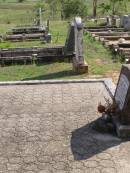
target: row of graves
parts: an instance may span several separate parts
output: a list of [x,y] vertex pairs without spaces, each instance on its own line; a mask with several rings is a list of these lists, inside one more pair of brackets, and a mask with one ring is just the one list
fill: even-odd
[[[37,47],[37,46],[30,48],[16,48],[0,49],[0,63],[3,67],[4,65],[21,64],[28,64],[37,63],[35,64],[57,61],[63,62],[64,61],[72,62],[73,66],[73,68],[75,71],[83,73],[88,71],[88,67],[86,63],[85,62],[83,52],[83,26],[81,18],[77,17],[72,22],[69,27],[67,36],[66,41],[64,46],[46,47]],[[36,27],[27,27],[25,28],[20,28],[14,29],[13,28],[12,33],[18,36],[24,31],[24,32],[27,36],[34,35],[32,36],[37,36],[41,34],[43,34],[44,28]]]
[[13,42],[20,41],[18,42],[23,41],[32,41],[39,40],[44,41],[48,43],[52,42],[51,41],[51,34],[49,32],[49,20],[47,20],[46,24],[44,21],[43,23],[42,16],[42,9],[40,8],[37,9],[36,18],[34,18],[34,23],[31,25],[26,25],[18,26],[14,28],[5,34],[6,35],[1,35],[0,37],[1,41],[8,41]]
[[118,17],[106,17],[106,26],[87,27],[83,28],[86,30],[84,31],[88,33],[96,40],[102,42],[102,44],[106,47],[110,48],[115,55],[119,54],[120,55],[122,56],[123,60],[125,60],[126,63],[130,63],[130,17],[129,15],[125,15],[120,18]]
[[0,37],[1,41],[6,41],[15,42],[20,41],[18,42],[25,41],[32,41],[39,40],[44,41],[48,43],[52,42],[51,41],[51,34],[49,32],[49,20],[48,20],[46,25],[31,25],[19,26],[6,33],[5,35],[1,35]]

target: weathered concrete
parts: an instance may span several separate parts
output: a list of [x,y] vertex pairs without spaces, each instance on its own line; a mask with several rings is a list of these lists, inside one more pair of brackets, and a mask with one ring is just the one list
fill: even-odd
[[72,23],[71,24],[69,29],[68,34],[66,41],[64,51],[65,49],[65,54],[66,56],[72,54],[73,54],[73,70],[79,73],[88,73],[88,66],[85,60],[84,56],[83,39],[83,26],[82,19],[80,17],[76,17]]
[[44,33],[46,31],[46,27],[44,26],[23,26],[21,27],[17,27],[12,29],[9,33],[14,34],[19,34],[28,33],[26,34],[31,33]]
[[125,36],[119,35],[121,36],[104,36],[99,38],[104,38],[105,40],[109,40],[114,41],[124,38],[126,40],[130,40],[130,36]]
[[33,34],[20,34],[12,35],[14,34],[10,35],[5,35],[3,36],[3,40],[8,41],[14,41],[12,42],[19,41],[31,41],[35,40],[33,41],[38,40],[45,40],[45,33],[37,33]]
[[[101,36],[120,36],[123,35],[121,36],[125,35],[129,36],[130,34],[130,32],[110,32],[112,31],[108,32],[109,31],[105,32],[94,32],[90,33],[93,34]],[[88,31],[88,33],[89,33],[89,32]]]
[[109,28],[105,27],[103,28],[97,28],[89,29],[91,28],[85,29],[84,28],[85,31],[94,32],[105,32],[106,30],[106,32],[110,30],[113,31],[117,32],[118,31],[123,32],[124,30],[124,28]]
[[[35,63],[51,62],[58,61],[64,61],[64,59],[63,46],[58,46],[56,47],[52,47],[44,48],[40,47],[24,48],[14,48],[4,49],[0,49],[0,64],[8,65],[11,64],[18,63],[23,64],[33,63],[35,60]],[[35,55],[35,59],[34,57]]]
[[[0,154],[0,172],[3,173],[109,173],[107,172],[116,173],[129,173],[130,167],[130,143],[121,140],[112,135],[106,134],[101,134],[91,129],[92,122],[100,116],[97,112],[97,105],[99,101],[104,102],[104,96],[110,98],[109,94],[103,82],[76,82],[72,83],[70,82],[49,84],[31,85],[14,85],[0,86]],[[105,82],[106,86],[107,82]]]

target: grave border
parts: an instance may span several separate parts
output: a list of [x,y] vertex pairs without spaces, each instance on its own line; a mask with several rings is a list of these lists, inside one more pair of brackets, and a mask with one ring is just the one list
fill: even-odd
[[0,82],[0,86],[4,86],[17,85],[33,85],[48,84],[60,84],[75,83],[103,83],[106,89],[109,93],[109,94],[113,99],[116,88],[116,85],[113,83],[111,78],[102,78],[100,79],[80,79],[64,80],[36,80],[20,81],[2,81]]

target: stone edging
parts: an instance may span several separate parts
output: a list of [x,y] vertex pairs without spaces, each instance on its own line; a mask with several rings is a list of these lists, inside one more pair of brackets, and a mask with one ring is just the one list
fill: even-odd
[[116,87],[115,85],[110,78],[102,78],[100,79],[81,79],[77,80],[79,79],[73,80],[37,80],[21,81],[6,81],[0,82],[0,86],[18,85],[32,85],[47,84],[59,84],[64,83],[62,84],[69,83],[91,83],[100,82],[104,83],[105,86],[110,95],[113,97],[115,92]]

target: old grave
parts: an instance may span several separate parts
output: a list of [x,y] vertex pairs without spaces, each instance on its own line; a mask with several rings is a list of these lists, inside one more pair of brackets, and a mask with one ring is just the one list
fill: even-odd
[[2,37],[3,40],[6,41],[24,41],[22,40],[27,41],[25,40],[29,41],[28,40],[32,41],[37,40],[44,40],[48,42],[51,42],[51,36],[48,30],[48,27],[44,26],[37,26],[33,25],[35,26],[25,26],[13,28],[10,32],[8,32],[4,35]]
[[73,54],[73,67],[74,71],[76,71],[80,73],[88,72],[88,66],[85,61],[84,57],[83,46],[83,26],[82,19],[80,17],[76,17],[72,23],[71,24],[70,28],[68,32],[68,34],[65,45],[65,54],[66,56],[72,54]]
[[[122,27],[104,27],[104,28],[99,26],[99,29],[96,25],[96,27],[92,27],[84,28],[85,32],[89,33],[95,40],[99,41],[106,47],[111,49],[113,54],[115,55],[119,54],[121,56],[125,63],[129,64],[130,62],[130,32],[125,30],[125,28],[121,26]],[[125,49],[127,49],[127,54],[125,50]]]
[[61,61],[59,62],[66,60],[66,58],[68,62],[72,61],[73,63],[73,69],[78,72],[80,73],[84,73],[88,72],[88,66],[85,61],[84,57],[83,46],[83,24],[81,18],[75,18],[74,20],[69,27],[68,35],[64,46],[46,47],[47,48],[41,47],[36,47],[36,46],[32,48],[16,48],[0,49],[0,63],[2,66],[5,65],[18,63],[22,64],[35,63],[33,62],[40,63],[44,62]]
[[38,40],[47,41],[45,42],[50,43],[51,41],[51,34],[49,32],[49,21],[48,19],[45,25],[45,21],[43,24],[42,15],[42,10],[43,9],[39,8],[37,10],[36,18],[34,18],[35,23],[34,23],[30,25],[26,25],[18,26],[14,28],[13,27],[10,31],[5,34],[7,35],[2,36],[2,39],[5,41],[33,41]]
[[124,27],[125,30],[129,31],[130,29],[130,16],[128,15],[124,15],[123,17],[122,15],[121,22],[121,26]]
[[113,120],[116,127],[116,130],[119,137],[130,137],[130,65],[123,65],[121,71],[119,79],[115,93],[115,94],[114,98],[118,106],[117,108],[116,115],[117,116],[113,116]]
[[119,78],[118,82],[117,87],[113,86],[113,84],[107,82],[107,86],[109,84],[110,87],[108,89],[110,88],[112,95],[111,99],[104,97],[105,99],[104,106],[100,101],[97,108],[98,112],[102,114],[102,116],[95,121],[92,126],[94,130],[98,131],[101,133],[110,133],[114,135],[114,137],[116,133],[118,137],[121,138],[129,139],[130,137],[130,64],[126,64],[128,65],[122,65],[122,67]]

